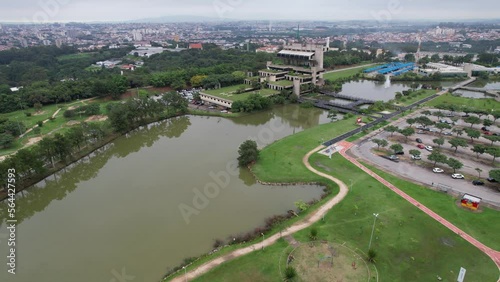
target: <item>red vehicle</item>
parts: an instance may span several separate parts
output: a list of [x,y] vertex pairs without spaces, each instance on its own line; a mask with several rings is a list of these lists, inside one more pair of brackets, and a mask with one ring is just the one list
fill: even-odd
[[488,131],[484,131],[483,134],[486,135],[492,135],[492,132]]
[[419,149],[423,149],[426,147],[422,144],[418,144],[417,146]]

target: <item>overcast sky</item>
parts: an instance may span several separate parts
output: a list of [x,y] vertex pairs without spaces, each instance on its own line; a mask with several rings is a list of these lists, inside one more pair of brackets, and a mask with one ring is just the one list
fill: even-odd
[[371,19],[384,20],[426,19],[431,20],[487,19],[500,18],[500,0],[478,0],[474,1],[450,0],[301,0],[178,0],[31,0],[2,0],[0,4],[0,22],[23,21],[27,22],[110,21],[120,21],[169,16],[200,16],[243,20],[250,19],[275,20],[281,19],[290,20],[367,20]]

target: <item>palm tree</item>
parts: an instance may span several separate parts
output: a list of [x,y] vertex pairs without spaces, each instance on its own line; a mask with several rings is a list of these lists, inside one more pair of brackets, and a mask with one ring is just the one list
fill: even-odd
[[474,169],[478,172],[478,177],[479,179],[482,171],[482,169],[478,168],[477,168]]

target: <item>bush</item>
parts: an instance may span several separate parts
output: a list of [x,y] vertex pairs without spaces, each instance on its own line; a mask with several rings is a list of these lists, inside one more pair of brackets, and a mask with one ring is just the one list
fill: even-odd
[[31,117],[32,115],[32,113],[30,112],[25,112],[25,114],[27,117]]
[[297,273],[295,269],[291,266],[287,266],[285,270],[285,277],[286,281],[290,281],[296,277],[297,277]]
[[375,263],[375,258],[377,255],[376,251],[375,251],[372,249],[371,248],[368,252],[367,257],[368,261],[373,263],[374,261]]
[[309,236],[311,240],[315,240],[317,239],[318,231],[316,227],[312,227],[310,230],[310,232]]
[[256,161],[259,157],[259,151],[257,147],[257,143],[255,141],[251,140],[247,140],[241,144],[238,151],[239,155],[238,160],[239,166],[242,167],[246,166]]
[[73,118],[75,115],[75,111],[73,110],[66,110],[63,114],[64,117],[67,118]]
[[34,129],[33,127],[33,132],[35,135],[39,135],[41,132],[41,128],[39,127],[35,127]]
[[43,121],[38,121],[37,123],[38,127],[42,127],[43,125]]

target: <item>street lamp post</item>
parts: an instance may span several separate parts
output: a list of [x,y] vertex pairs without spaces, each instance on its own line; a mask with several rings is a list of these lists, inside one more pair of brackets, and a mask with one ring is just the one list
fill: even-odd
[[262,246],[262,250],[264,250],[264,240],[265,238],[264,233],[261,233],[261,234],[263,237]]
[[379,214],[377,213],[373,213],[374,217],[374,221],[371,234],[369,245],[368,250],[370,250],[373,236],[375,224],[377,218]]

